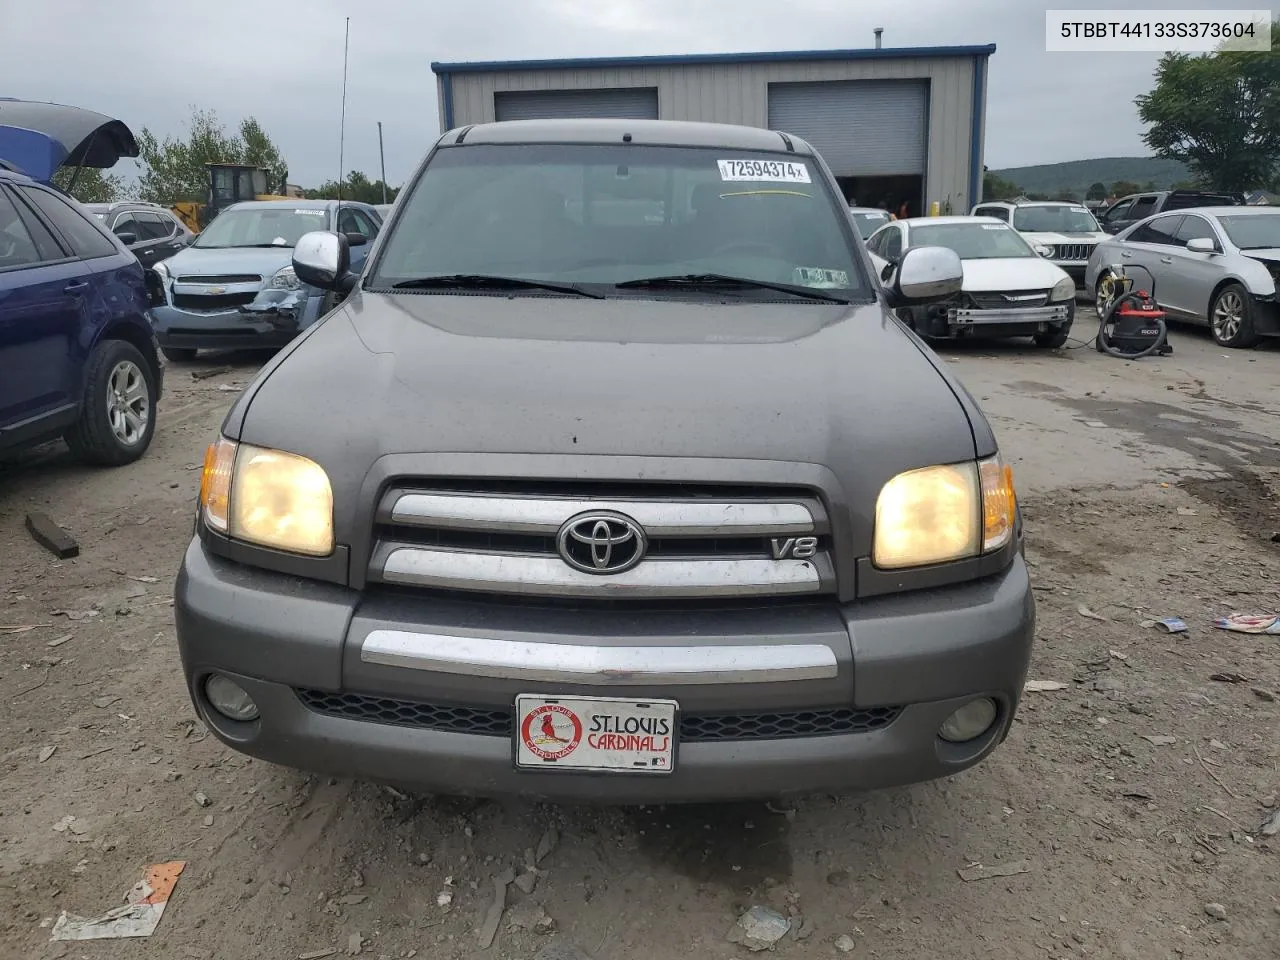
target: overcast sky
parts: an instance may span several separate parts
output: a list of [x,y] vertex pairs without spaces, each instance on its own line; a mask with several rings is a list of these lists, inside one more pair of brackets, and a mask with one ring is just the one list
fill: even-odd
[[[43,0],[0,0],[0,95],[81,105],[122,119],[135,130],[182,134],[192,105],[214,110],[229,128],[248,115],[257,117],[285,154],[292,181],[309,187],[337,176],[344,18],[352,18],[344,167],[378,175],[377,121],[383,121],[388,181],[401,183],[438,133],[436,85],[429,63],[447,61],[871,47],[874,26],[885,26],[884,46],[998,44],[990,63],[986,161],[992,169],[1099,156],[1146,155],[1132,98],[1149,89],[1157,55],[1045,53],[1045,8],[1103,8],[1116,3],[1024,0],[422,0]],[[1125,0],[1125,8],[1202,9],[1211,3]],[[1232,7],[1275,7],[1257,0]],[[134,174],[133,162],[121,161],[120,172]]]

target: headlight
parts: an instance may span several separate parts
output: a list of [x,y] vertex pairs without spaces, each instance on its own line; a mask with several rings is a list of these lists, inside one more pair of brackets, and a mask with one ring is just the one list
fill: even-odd
[[169,272],[163,261],[155,263],[152,267],[152,270],[159,276],[162,282],[166,282],[170,279]]
[[1074,279],[1068,276],[1058,281],[1052,289],[1050,296],[1050,300],[1054,302],[1074,299],[1076,288]]
[[238,540],[295,553],[316,556],[329,556],[334,547],[332,489],[328,478],[321,466],[299,455],[242,444],[221,438],[207,449],[201,485],[200,499],[203,521],[212,529]]
[[992,552],[1006,545],[1013,535],[1016,504],[1011,471],[997,456],[983,461],[930,467],[901,473],[883,486],[876,504],[873,562],[878,568],[895,569],[938,564]]
[[293,267],[291,265],[283,268],[273,275],[268,284],[268,288],[292,290],[296,290],[300,288],[301,284],[296,275]]

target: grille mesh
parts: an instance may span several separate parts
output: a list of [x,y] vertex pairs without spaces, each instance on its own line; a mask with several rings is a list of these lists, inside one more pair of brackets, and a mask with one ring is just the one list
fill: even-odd
[[[746,741],[760,739],[786,739],[827,735],[866,733],[888,726],[901,712],[901,707],[877,707],[865,709],[838,708],[776,713],[737,715],[682,715],[680,721],[680,742]],[[358,694],[299,689],[296,693],[304,705],[318,713],[393,725],[477,735],[508,737],[512,735],[512,710],[432,704]]]

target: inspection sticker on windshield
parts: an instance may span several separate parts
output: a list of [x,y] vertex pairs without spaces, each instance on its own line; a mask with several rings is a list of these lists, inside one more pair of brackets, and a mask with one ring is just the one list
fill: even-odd
[[985,230],[994,231],[1007,230],[1011,228],[1003,224],[983,224],[982,227]]
[[805,164],[773,160],[748,160],[722,159],[717,161],[722,181],[749,182],[765,182],[812,183],[809,172]]
[[794,271],[795,282],[802,285],[815,288],[846,288],[850,285],[847,271],[815,267],[796,267]]
[[324,210],[302,209],[295,209],[292,213],[299,215],[325,216],[326,212]]

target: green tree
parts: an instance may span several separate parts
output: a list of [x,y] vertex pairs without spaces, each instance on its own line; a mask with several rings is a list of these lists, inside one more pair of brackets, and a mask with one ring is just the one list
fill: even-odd
[[1111,186],[1110,191],[1111,195],[1118,198],[1129,195],[1142,192],[1142,188],[1139,184],[1129,181],[1116,181]]
[[[314,199],[341,199],[372,204],[383,204],[383,184],[381,180],[371,181],[363,172],[353,170],[341,182],[329,181],[317,188],[305,190],[305,196]],[[387,186],[386,194],[388,203],[395,200],[399,188]]]
[[984,173],[982,200],[1010,200],[1021,194],[1021,188],[1011,181],[1006,180],[991,172]]
[[[81,168],[77,177],[74,167],[62,167],[54,174],[53,183],[82,203],[106,203],[120,199],[125,195],[124,179],[121,175],[108,173],[102,169],[90,167]],[[73,177],[75,181],[74,189],[70,189]]]
[[1165,54],[1158,63],[1153,91],[1135,98],[1141,120],[1150,127],[1143,136],[1146,144],[1160,157],[1182,161],[1206,185],[1223,191],[1245,191],[1280,179],[1280,20],[1271,25],[1272,48],[1265,52],[1220,51],[1211,54],[1193,55],[1178,53]]
[[1086,199],[1091,200],[1104,200],[1108,194],[1106,185],[1101,182],[1094,182],[1088,189],[1086,195]]
[[167,135],[162,141],[148,128],[144,127],[138,137],[140,155],[139,162],[144,171],[139,179],[138,192],[142,199],[169,205],[179,201],[207,201],[209,192],[206,165],[212,163],[246,164],[268,168],[268,190],[274,192],[287,175],[287,170],[278,149],[255,118],[249,117],[241,122],[238,133],[228,133],[213,111],[194,107],[187,136],[181,140]]

